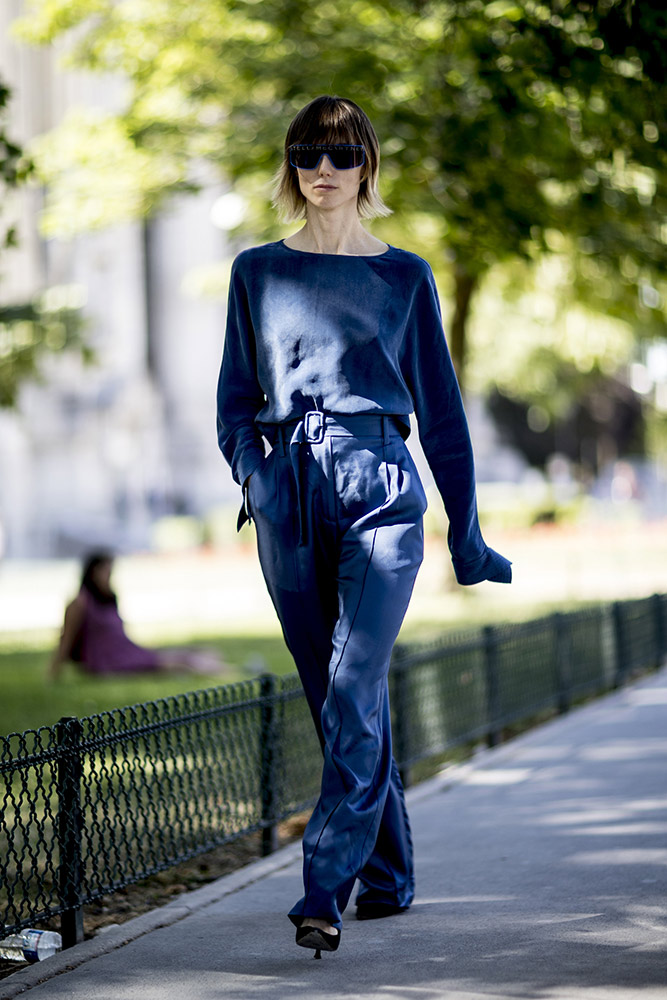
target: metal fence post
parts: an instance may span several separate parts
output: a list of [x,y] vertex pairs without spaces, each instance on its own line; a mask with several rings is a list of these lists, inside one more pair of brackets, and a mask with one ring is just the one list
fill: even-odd
[[81,903],[82,877],[81,839],[82,825],[81,800],[81,785],[82,767],[80,751],[82,724],[77,717],[62,717],[57,724],[57,738],[59,749],[57,776],[58,801],[57,832],[59,848],[59,903],[63,909],[61,915],[61,929],[63,948],[68,948],[83,941],[83,912]]
[[410,749],[410,738],[408,716],[408,680],[407,671],[402,661],[403,657],[401,651],[395,647],[392,657],[392,665],[393,685],[392,696],[394,713],[394,728],[393,733],[394,755],[404,789],[411,785],[411,771],[409,763]]
[[623,617],[623,607],[622,602],[614,602],[612,606],[612,616],[614,637],[616,654],[616,671],[613,684],[613,688],[619,688],[624,684],[628,667],[626,655],[625,638],[625,631]]
[[278,846],[277,828],[275,818],[276,784],[276,761],[275,757],[276,743],[275,708],[277,689],[276,676],[266,673],[260,679],[261,716],[260,743],[260,778],[261,800],[262,856],[266,856],[274,852]]
[[498,666],[496,629],[492,626],[484,626],[483,631],[483,640],[484,644],[487,696],[487,713],[489,729],[487,735],[487,746],[492,747],[498,745],[502,740],[502,728],[499,724],[500,714],[500,692]]
[[566,625],[566,617],[557,611],[553,616],[553,623],[555,643],[554,655],[555,677],[557,700],[557,706],[559,714],[565,714],[570,709],[571,681],[571,645]]

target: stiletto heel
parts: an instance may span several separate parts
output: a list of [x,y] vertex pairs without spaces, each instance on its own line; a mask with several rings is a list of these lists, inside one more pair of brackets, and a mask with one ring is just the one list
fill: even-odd
[[341,936],[340,932],[336,934],[331,934],[311,925],[304,924],[296,929],[296,943],[302,947],[311,948],[315,950],[314,959],[321,959],[321,951],[333,952],[337,950]]

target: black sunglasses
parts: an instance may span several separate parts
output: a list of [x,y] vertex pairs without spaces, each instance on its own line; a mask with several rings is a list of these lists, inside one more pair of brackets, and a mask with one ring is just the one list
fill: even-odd
[[363,165],[365,161],[365,149],[363,145],[345,144],[294,144],[289,147],[289,162],[294,167],[309,170],[315,169],[319,164],[323,156],[327,155],[335,169],[344,170]]

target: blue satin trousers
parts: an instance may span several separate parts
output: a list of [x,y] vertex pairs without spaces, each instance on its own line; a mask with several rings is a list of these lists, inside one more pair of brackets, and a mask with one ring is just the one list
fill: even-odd
[[414,895],[412,844],[402,786],[392,754],[387,675],[392,648],[405,615],[423,553],[422,517],[427,504],[424,491],[404,440],[391,417],[326,415],[314,410],[301,421],[268,429],[274,447],[248,481],[247,510],[255,522],[260,562],[288,646],[295,659],[324,754],[321,794],[304,834],[304,894],[288,914],[297,926],[305,915],[325,919],[338,928],[356,878],[361,882],[357,902],[383,902],[407,908]]

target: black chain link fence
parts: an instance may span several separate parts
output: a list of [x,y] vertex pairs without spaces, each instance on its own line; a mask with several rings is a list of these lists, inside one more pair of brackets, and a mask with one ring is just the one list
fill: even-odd
[[[91,901],[250,832],[261,830],[264,854],[274,849],[277,822],[314,804],[319,790],[321,753],[298,677],[293,673],[210,689],[77,719],[64,717],[57,725],[0,738],[0,895],[5,935],[60,915],[65,948],[83,939],[82,907]],[[621,685],[632,674],[658,666],[667,651],[667,596],[655,597],[448,635],[434,644],[396,646],[390,676],[395,756],[407,784],[411,765],[461,744],[485,739],[492,745],[500,740],[503,728],[551,707],[565,712],[573,699]]]

